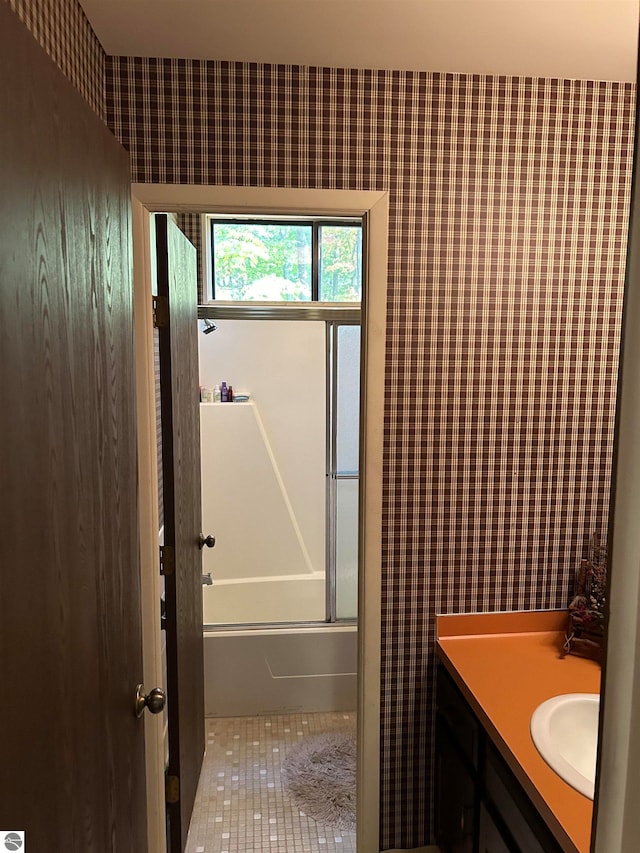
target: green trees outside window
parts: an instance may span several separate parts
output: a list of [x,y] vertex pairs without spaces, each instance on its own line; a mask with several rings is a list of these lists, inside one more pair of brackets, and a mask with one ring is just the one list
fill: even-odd
[[291,222],[260,220],[214,220],[212,224],[212,250],[214,298],[218,300],[247,301],[299,301],[360,302],[362,289],[362,227],[360,222],[315,220]]
[[319,229],[319,259],[320,263],[319,280],[319,300],[329,302],[357,302],[361,301],[362,283],[362,226],[347,226],[321,225]]

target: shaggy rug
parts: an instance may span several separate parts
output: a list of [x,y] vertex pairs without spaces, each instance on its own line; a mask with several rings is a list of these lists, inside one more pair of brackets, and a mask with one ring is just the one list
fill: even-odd
[[284,788],[298,809],[319,823],[346,831],[356,831],[356,744],[354,731],[340,731],[308,737],[294,746],[283,761],[281,776]]

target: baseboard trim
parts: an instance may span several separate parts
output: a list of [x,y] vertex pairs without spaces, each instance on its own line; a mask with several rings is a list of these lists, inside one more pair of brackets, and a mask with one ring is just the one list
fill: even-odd
[[[440,853],[439,847],[435,845],[430,846],[417,848],[410,848],[411,853]],[[407,853],[407,849],[395,849],[393,850],[386,851],[386,853]]]

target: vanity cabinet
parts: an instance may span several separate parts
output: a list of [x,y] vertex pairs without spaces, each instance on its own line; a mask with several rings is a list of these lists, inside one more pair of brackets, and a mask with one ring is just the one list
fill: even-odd
[[476,788],[475,777],[470,773],[446,727],[438,722],[436,729],[436,770],[435,775],[436,793],[437,839],[446,839],[446,847],[440,847],[448,853],[475,853],[474,840],[476,832]]
[[519,782],[495,747],[464,697],[443,665],[438,663],[435,768],[436,839],[442,853],[558,853],[562,850]]
[[512,853],[507,842],[499,829],[493,820],[485,804],[481,802],[480,807],[479,842],[478,853]]

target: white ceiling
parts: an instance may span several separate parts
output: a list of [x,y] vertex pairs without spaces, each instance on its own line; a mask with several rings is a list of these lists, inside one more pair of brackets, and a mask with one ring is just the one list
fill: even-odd
[[357,68],[384,68],[628,81],[636,80],[637,43],[640,0],[79,0],[107,54],[195,58]]

